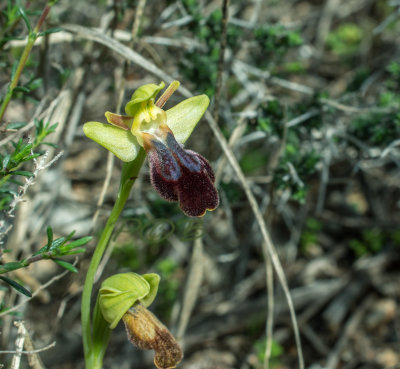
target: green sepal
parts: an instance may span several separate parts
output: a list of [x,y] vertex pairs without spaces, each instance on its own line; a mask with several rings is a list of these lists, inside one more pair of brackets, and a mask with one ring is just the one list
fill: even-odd
[[83,128],[85,135],[93,140],[111,152],[124,162],[129,162],[135,159],[139,151],[140,147],[135,136],[132,135],[131,132],[111,125],[98,122],[88,122],[84,124]]
[[205,95],[199,95],[187,99],[183,101],[166,111],[167,117],[167,125],[172,131],[177,141],[183,144],[189,137],[206,110],[209,104],[209,98]]
[[134,117],[139,109],[141,108],[141,103],[150,100],[154,100],[156,96],[165,86],[164,82],[162,82],[158,85],[154,84],[147,84],[142,86],[135,90],[132,96],[130,101],[125,105],[125,111],[128,116]]
[[158,274],[152,273],[148,273],[150,274],[145,274],[141,276],[148,282],[150,286],[150,290],[148,294],[143,298],[140,300],[142,304],[146,307],[150,306],[151,304],[154,300],[157,294],[159,284],[160,280],[160,276]]
[[121,273],[107,278],[102,284],[99,293],[99,306],[104,318],[109,324],[110,329],[114,329],[125,313],[138,301],[142,302],[147,307],[154,299],[158,288],[159,276],[155,274],[145,274],[144,276],[134,273]]

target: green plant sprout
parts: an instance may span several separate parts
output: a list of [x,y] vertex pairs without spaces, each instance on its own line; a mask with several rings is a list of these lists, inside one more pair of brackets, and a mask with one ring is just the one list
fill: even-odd
[[[145,308],[154,299],[157,289],[159,277],[152,274],[141,277],[131,273],[128,282],[124,276],[118,275],[104,282],[92,318],[90,304],[95,275],[97,269],[131,189],[138,175],[147,153],[149,158],[151,181],[153,186],[160,196],[168,201],[178,202],[185,215],[197,217],[203,216],[207,210],[213,210],[219,205],[219,197],[214,185],[214,174],[207,160],[193,151],[184,149],[182,144],[187,140],[208,106],[209,100],[206,95],[196,96],[185,100],[167,111],[161,109],[180,83],[175,80],[155,102],[156,96],[164,87],[164,83],[143,85],[135,91],[125,108],[126,115],[122,115],[106,112],[105,115],[109,124],[98,122],[86,122],[83,128],[86,135],[113,153],[124,162],[117,199],[94,251],[83,288],[81,311],[83,344],[86,368],[95,369],[101,368],[110,333],[122,316],[130,339],[140,348],[155,350],[155,365],[163,369],[175,367],[182,357],[181,350],[167,329]],[[116,297],[118,302],[108,297]]]
[[36,151],[40,145],[46,144],[49,145],[54,145],[43,140],[56,129],[57,124],[50,125],[49,123],[44,124],[42,120],[34,120],[36,134],[32,141],[33,142],[25,142],[21,138],[17,142],[11,141],[13,152],[0,152],[0,210],[4,210],[7,209],[15,194],[14,185],[22,186],[22,184],[16,177],[20,176],[28,178],[34,176],[31,170],[21,170],[22,165],[38,157],[42,154],[40,151]]
[[[284,351],[283,347],[277,342],[273,340],[272,343],[270,360],[270,364],[271,368],[275,368],[280,366],[281,362],[281,357]],[[264,338],[255,342],[254,349],[256,353],[259,363],[263,363],[265,359],[265,355],[266,339]]]
[[[77,272],[76,267],[70,263],[59,258],[65,256],[74,255],[85,252],[85,248],[81,247],[89,242],[93,237],[85,237],[69,242],[75,233],[71,232],[67,237],[61,237],[53,240],[53,232],[51,227],[47,227],[47,234],[48,240],[46,245],[41,248],[32,255],[17,262],[8,262],[0,265],[0,274],[4,274],[21,268],[25,268],[35,262],[46,259],[51,260],[62,267],[72,272]],[[29,297],[32,297],[31,293],[18,283],[10,278],[4,276],[0,276],[1,279],[19,292]]]
[[38,38],[47,34],[60,31],[57,29],[50,29],[40,33],[40,28],[41,28],[51,8],[54,4],[54,1],[49,1],[47,5],[45,6],[41,15],[36,25],[33,29],[27,16],[24,9],[18,5],[16,11],[24,21],[29,33],[28,38],[27,44],[25,46],[21,56],[19,62],[14,65],[10,83],[5,96],[2,100],[0,107],[0,125],[3,119],[4,114],[14,94],[18,89],[18,83],[24,68],[34,44]]
[[327,41],[328,46],[330,47],[333,53],[340,56],[344,56],[351,55],[355,53],[359,47],[363,38],[363,30],[356,24],[349,23],[340,25],[337,29],[329,34]]

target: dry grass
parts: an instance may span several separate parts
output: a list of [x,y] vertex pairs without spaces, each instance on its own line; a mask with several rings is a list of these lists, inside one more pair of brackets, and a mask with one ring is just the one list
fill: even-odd
[[[203,18],[229,4],[229,24],[238,28],[240,42],[231,48],[229,28],[223,68],[216,66],[217,115],[214,101],[186,146],[209,158],[217,174],[221,206],[202,220],[202,237],[186,242],[179,224],[185,221],[177,206],[163,203],[151,188],[147,166],[136,184],[124,218],[137,218],[144,224],[167,217],[177,228],[163,243],[152,244],[136,230],[137,222],[129,221],[130,230],[116,235],[100,269],[98,280],[117,272],[132,270],[139,273],[158,272],[162,276],[160,292],[153,309],[176,335],[186,353],[180,368],[303,368],[399,368],[400,302],[399,273],[399,137],[379,146],[348,131],[355,119],[366,114],[389,114],[398,111],[399,102],[383,105],[379,102],[388,80],[386,67],[399,56],[397,5],[369,0],[329,1],[197,1]],[[205,42],[194,35],[193,18],[182,1],[146,1],[132,3],[121,11],[122,2],[60,2],[51,9],[50,23],[63,29],[46,40],[40,39],[32,52],[45,86],[33,93],[39,103],[16,99],[7,111],[5,121],[32,120],[34,116],[59,125],[50,140],[58,146],[47,153],[48,162],[16,200],[14,218],[4,217],[4,230],[12,223],[5,240],[11,261],[30,254],[45,243],[45,227],[50,224],[59,236],[76,229],[78,237],[100,233],[117,191],[121,163],[83,135],[81,125],[88,120],[105,121],[104,111],[120,111],[136,87],[146,83],[179,79],[182,83],[171,104],[203,91],[195,90],[202,81],[190,79],[184,72],[185,52],[203,53]],[[35,368],[83,368],[80,328],[80,293],[91,250],[78,260],[79,274],[61,273],[52,263],[38,262],[22,272],[19,280],[37,292],[32,300],[10,291],[0,291],[4,306],[16,306],[33,343],[30,352],[56,341],[56,346],[33,355],[41,357]],[[315,172],[304,177],[300,167],[288,162],[288,178],[301,188],[308,188],[303,202],[294,201],[290,187],[280,188],[275,176],[295,131],[301,139],[297,154],[312,148],[320,157]],[[264,24],[282,24],[290,30],[300,30],[304,45],[287,49],[281,59],[264,51],[262,62],[257,59],[260,46],[256,42],[252,30]],[[152,368],[152,352],[139,351],[128,342],[122,327],[116,327],[105,359],[104,368]],[[255,122],[264,103],[277,100],[283,107],[280,135],[260,129]],[[363,33],[357,49],[343,56],[332,38],[342,25],[356,24]],[[21,351],[23,336],[14,325],[15,316],[2,314],[1,349]],[[19,137],[30,138],[32,125],[23,130],[1,132],[0,142],[3,146]],[[25,356],[14,355],[13,369],[29,367]],[[12,54],[24,41],[9,41],[2,52]],[[0,363],[10,365],[13,354],[0,354]],[[70,73],[64,84],[59,83],[61,72],[68,69]],[[367,69],[363,82],[350,84]],[[259,358],[264,351],[273,355],[270,361]],[[9,75],[0,75],[1,86],[8,83]]]

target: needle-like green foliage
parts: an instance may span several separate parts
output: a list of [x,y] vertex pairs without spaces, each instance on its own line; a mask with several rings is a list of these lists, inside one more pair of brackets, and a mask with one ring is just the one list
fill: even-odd
[[[32,255],[17,262],[8,262],[0,266],[0,274],[4,274],[19,269],[24,268],[35,262],[42,260],[52,260],[62,267],[72,272],[77,272],[76,266],[60,258],[67,256],[79,254],[85,252],[85,248],[81,246],[85,246],[93,237],[84,237],[71,241],[74,234],[72,231],[67,237],[60,237],[56,239],[53,239],[53,230],[48,226],[47,231],[48,240],[47,244],[42,247]],[[1,276],[0,278],[14,288],[25,295],[29,296],[29,292],[17,282],[7,277]]]

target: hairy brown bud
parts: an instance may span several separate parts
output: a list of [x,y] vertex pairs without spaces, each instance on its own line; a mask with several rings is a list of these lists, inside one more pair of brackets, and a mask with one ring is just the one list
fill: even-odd
[[154,314],[147,310],[145,306],[139,303],[128,310],[123,317],[123,320],[127,331],[128,337],[133,344],[142,349],[152,349],[155,351],[154,364],[160,369],[164,369],[175,368],[178,363],[182,360],[183,356],[182,350],[170,332],[157,318]]

